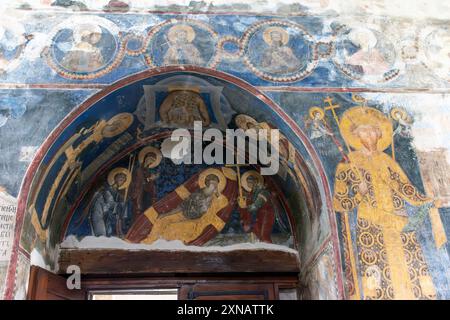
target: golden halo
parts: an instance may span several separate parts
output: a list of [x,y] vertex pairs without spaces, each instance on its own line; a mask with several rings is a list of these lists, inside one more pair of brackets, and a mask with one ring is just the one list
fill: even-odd
[[107,138],[110,138],[115,136],[123,132],[132,124],[133,120],[133,115],[130,113],[120,113],[108,120],[106,125],[103,129],[102,131],[102,135]]
[[189,43],[193,41],[195,37],[195,32],[193,28],[189,25],[185,24],[178,24],[173,26],[168,30],[167,37],[170,42],[175,42],[177,37],[177,32],[181,31],[185,31],[187,35],[187,40]]
[[157,148],[152,146],[149,146],[145,147],[140,151],[138,155],[138,159],[140,164],[143,165],[144,160],[146,155],[150,153],[154,153],[156,155],[156,159],[155,160],[148,168],[154,168],[159,165],[162,159],[162,155],[161,151]]
[[346,142],[356,150],[360,150],[363,146],[360,140],[353,132],[354,128],[361,125],[370,125],[377,126],[381,131],[381,137],[378,141],[377,148],[378,151],[383,151],[391,144],[393,131],[392,124],[386,116],[381,112],[373,108],[359,106],[351,108],[344,112],[340,122],[340,128],[342,136]]
[[401,108],[397,107],[395,107],[391,109],[390,114],[392,119],[396,121],[400,120],[398,119],[406,120],[408,117],[405,110]]
[[314,115],[317,111],[320,115],[319,121],[323,119],[325,115],[323,110],[319,107],[311,107],[309,110],[309,115],[311,119],[314,119]]
[[221,170],[213,168],[209,168],[201,172],[198,179],[198,183],[200,188],[205,188],[206,186],[205,182],[207,177],[208,176],[212,174],[218,177],[219,181],[218,187],[218,191],[221,192],[225,189],[226,185],[226,179],[224,175]]
[[263,34],[263,38],[266,43],[270,45],[272,44],[272,40],[271,35],[272,32],[276,32],[280,33],[282,38],[281,40],[284,46],[285,45],[288,43],[289,39],[289,35],[287,31],[281,27],[275,26],[270,27],[266,28]]
[[240,114],[235,118],[235,122],[238,127],[244,130],[247,130],[248,128],[248,123],[250,123],[257,127],[258,123],[256,120],[249,116],[244,114]]
[[107,179],[110,186],[113,186],[115,183],[114,179],[117,174],[121,173],[126,175],[126,180],[124,184],[119,188],[117,189],[121,190],[127,188],[131,182],[131,175],[129,171],[125,168],[121,167],[116,167],[118,168],[115,168],[109,172]]
[[248,184],[248,183],[247,179],[251,176],[252,176],[256,177],[259,183],[262,184],[264,181],[264,179],[262,175],[256,171],[254,170],[249,170],[244,173],[241,178],[241,182],[242,186],[246,191],[251,192],[251,188]]
[[363,104],[366,102],[366,99],[360,95],[355,93],[352,93],[352,100],[355,102]]

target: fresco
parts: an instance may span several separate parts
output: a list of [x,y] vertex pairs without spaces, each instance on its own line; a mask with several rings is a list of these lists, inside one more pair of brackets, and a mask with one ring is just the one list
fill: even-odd
[[6,73],[15,69],[20,63],[20,59],[28,42],[33,39],[33,35],[25,33],[25,30],[23,25],[12,19],[2,19],[0,26],[0,75],[5,77]]
[[366,24],[362,26],[354,25],[350,27],[343,25],[336,26],[336,36],[338,40],[336,42],[336,54],[333,62],[347,75],[353,78],[364,82],[375,83],[390,81],[398,75],[400,71],[398,68],[399,60],[393,44],[383,37],[381,33],[375,29],[377,27],[369,28]]
[[[160,239],[169,241],[178,240],[188,245],[227,245],[245,242],[262,242],[279,244],[292,247],[296,245],[292,231],[292,214],[284,190],[280,189],[278,177],[263,177],[257,168],[177,164],[168,157],[164,147],[168,143],[162,138],[168,136],[173,128],[185,127],[192,128],[194,119],[202,122],[206,126],[221,127],[220,123],[226,121],[227,127],[244,129],[257,128],[276,129],[274,125],[267,122],[260,123],[249,115],[236,113],[224,94],[215,98],[215,86],[198,77],[176,75],[160,80],[156,79],[154,84],[135,85],[143,88],[143,96],[135,98],[137,102],[133,113],[123,112],[83,128],[65,142],[40,176],[43,185],[49,184],[49,193],[36,193],[30,207],[38,221],[37,234],[46,233],[52,219],[47,212],[53,212],[61,206],[72,211],[65,236],[75,235],[79,239],[88,236],[121,238],[129,242],[151,244]],[[136,129],[138,148],[118,161],[101,168],[105,172],[93,180],[86,175],[93,172],[86,164],[86,151],[101,153],[94,148],[103,146],[103,140],[129,136]],[[284,180],[301,186],[303,192],[308,192],[307,204],[315,209],[311,216],[315,220],[319,209],[311,194],[317,191],[304,173],[307,169],[292,143],[283,134],[279,148],[284,166]],[[91,186],[81,199],[77,194],[89,182]],[[55,164],[59,168],[57,178],[49,180]],[[181,78],[190,85],[179,86]],[[23,239],[23,246],[30,241]],[[132,142],[126,139],[124,146]],[[150,117],[154,121],[146,123]]]
[[163,123],[176,126],[185,127],[193,127],[195,121],[201,122],[203,126],[209,126],[210,120],[206,106],[202,98],[198,92],[186,90],[184,91],[177,91],[173,92],[165,99],[160,107],[159,115]]
[[215,62],[217,38],[217,34],[211,27],[206,24],[196,20],[170,20],[152,28],[149,33],[149,37],[146,58],[147,63],[151,66],[161,66],[185,64],[190,65],[207,66],[211,67]]
[[17,203],[16,199],[8,194],[5,190],[0,188],[0,293],[4,294],[3,293],[5,284],[6,273],[9,261],[11,254],[13,242],[15,221],[15,216],[17,207]]
[[[388,118],[375,109],[364,107],[355,107],[346,111],[341,120],[340,126],[345,142],[356,150],[349,153],[347,163],[339,164],[336,171],[334,205],[336,211],[344,213],[357,210],[357,250],[363,278],[363,293],[366,298],[394,298],[398,299],[435,298],[435,293],[427,266],[424,262],[421,249],[415,237],[414,231],[421,225],[423,217],[433,206],[432,200],[423,195],[410,181],[396,161],[383,152],[392,142],[392,125]],[[435,243],[440,247],[445,240],[445,234],[439,234]],[[407,204],[414,207],[413,218],[408,220]],[[420,274],[409,274],[418,270]]]
[[[107,1],[78,1],[71,6],[60,0],[47,5],[40,1],[28,1],[30,8],[13,10],[0,24],[0,187],[17,199],[27,169],[40,146],[64,118],[88,98],[111,85],[111,94],[102,97],[88,110],[75,117],[45,153],[34,178],[20,238],[17,297],[24,297],[30,252],[36,249],[52,267],[56,246],[68,236],[117,238],[150,246],[160,240],[177,240],[188,246],[209,246],[253,242],[273,243],[298,249],[304,271],[302,276],[311,298],[394,299],[450,299],[449,235],[450,231],[449,123],[449,31],[444,9],[431,13],[428,5],[414,13],[404,6],[396,17],[390,14],[399,9],[387,3],[307,1],[304,5],[276,4],[263,14],[248,12],[264,4],[227,4],[204,8],[202,4],[159,6],[162,11],[149,13],[143,4],[131,3],[120,9]],[[281,129],[280,173],[275,177],[261,179],[260,167],[176,166],[167,157],[161,140],[175,128],[192,128],[193,120],[200,120],[205,128]],[[155,75],[118,88],[116,81],[148,69]],[[272,100],[286,116],[261,101]],[[157,73],[171,66],[183,67],[163,75]],[[236,78],[244,81],[238,85],[223,80]],[[250,95],[247,88],[258,88],[258,95]],[[209,77],[194,67],[207,67]],[[194,14],[173,14],[167,9]],[[210,75],[221,74],[221,80]]]
[[[170,74],[141,81],[113,92],[69,126],[45,157],[45,164],[33,182],[35,190],[29,200],[27,220],[28,230],[22,234],[21,246],[29,250],[36,246],[41,248],[44,257],[51,265],[51,257],[58,243],[71,235],[80,240],[87,236],[120,238],[129,242],[151,244],[160,239],[170,241],[178,240],[187,245],[227,245],[249,242],[263,242],[295,247],[299,244],[293,231],[293,212],[301,206],[302,212],[320,233],[315,235],[313,247],[319,245],[329,233],[327,221],[327,215],[322,213],[322,204],[317,199],[321,193],[297,142],[293,143],[288,134],[281,134],[278,148],[281,158],[280,173],[275,176],[261,176],[259,166],[237,168],[202,165],[178,165],[170,159],[170,145],[165,140],[175,128],[192,128],[194,120],[201,121],[205,127],[213,127],[225,130],[229,128],[268,130],[268,139],[270,143],[270,131],[283,126],[283,132],[289,133],[282,122],[265,117],[264,121],[258,121],[260,114],[250,115],[245,113],[258,104],[263,108],[267,108],[262,102],[231,85],[224,90],[225,83],[211,77],[202,77],[189,74]],[[236,89],[250,100],[248,106],[241,104],[235,105],[232,99]],[[97,110],[111,105],[108,113],[98,117]],[[296,190],[297,198],[294,202],[288,190]],[[271,114],[259,109],[264,114]]]
[[159,81],[154,84],[149,84],[144,86],[144,94],[139,101],[134,113],[141,124],[143,132],[159,126],[175,128],[192,128],[194,121],[200,121],[203,127],[212,127],[221,129],[225,129],[230,121],[234,112],[231,108],[227,99],[224,99],[222,93],[223,87],[219,85],[214,85],[198,77],[186,76],[175,76]]
[[126,75],[151,68],[176,65],[191,65],[211,68],[226,72],[247,80],[256,86],[275,86],[279,83],[289,83],[303,87],[388,87],[411,86],[417,88],[448,87],[448,27],[442,22],[425,23],[406,18],[392,18],[387,22],[385,17],[372,17],[368,22],[362,17],[352,17],[328,14],[326,18],[307,14],[284,16],[257,16],[220,14],[194,15],[182,15],[157,13],[146,15],[128,11],[126,20],[120,13],[86,11],[87,21],[82,14],[68,15],[62,11],[53,17],[52,25],[45,26],[31,21],[39,21],[40,17],[36,12],[23,10],[16,13],[17,19],[10,23],[5,21],[2,42],[4,64],[11,73],[7,80],[20,82],[21,74],[26,73],[30,83],[42,83],[49,79],[57,83],[88,82],[110,84]]
[[449,81],[450,77],[449,51],[450,37],[450,29],[446,26],[442,28],[426,28],[421,32],[424,39],[423,44],[425,50],[425,56],[424,60],[429,68],[433,70],[439,77],[445,80]]
[[43,54],[47,59],[48,65],[62,76],[74,79],[83,79],[94,78],[105,74],[109,72],[119,60],[123,53],[118,54],[120,47],[118,36],[118,28],[111,21],[98,17],[93,17],[87,21],[82,17],[74,17],[67,21],[63,22],[52,31],[51,45],[43,49]]
[[[415,118],[421,108],[400,107],[398,103],[408,101],[410,106],[414,105],[413,98],[401,99],[405,95],[389,96],[378,94],[364,94],[375,100],[368,100],[357,94],[336,94],[332,95],[312,94],[304,100],[312,107],[295,116],[304,120],[304,126],[324,161],[331,165],[326,169],[333,182],[334,208],[338,217],[347,290],[350,298],[361,299],[434,299],[447,297],[448,272],[449,260],[447,245],[446,211],[448,178],[444,171],[447,166],[445,142],[435,142],[433,146],[425,136],[419,136],[427,118],[423,113]],[[292,93],[281,97],[287,107],[295,100]],[[434,104],[439,105],[438,99],[432,99]],[[425,151],[414,153],[416,149]],[[440,145],[441,149],[433,149]]]
[[336,270],[332,255],[332,248],[330,243],[321,254],[315,260],[312,265],[305,281],[308,285],[303,289],[302,298],[308,300],[338,300],[338,293],[336,289]]
[[[63,183],[69,184],[79,176],[82,164],[79,160],[79,155],[92,143],[98,143],[104,138],[111,138],[125,131],[131,123],[133,119],[132,115],[127,113],[121,113],[106,121],[102,121],[95,123],[92,127],[82,129],[79,135],[73,136],[70,142],[86,136],[88,137],[75,148],[67,142],[66,147],[64,154],[65,161],[59,169],[59,173],[55,176],[51,175],[49,171],[46,172],[41,176],[43,180],[48,179],[55,181],[54,182],[49,192],[50,196],[46,198],[41,216],[39,222],[43,229],[47,229],[51,218],[49,213],[53,211],[52,207],[58,204],[57,199],[65,196],[65,187],[60,187],[60,183],[66,175],[70,178]],[[34,207],[30,210],[35,211]],[[56,158],[58,161],[60,158]]]
[[[278,175],[283,177],[284,183],[289,183],[290,180],[299,182],[291,187],[301,189],[304,198],[304,205],[307,207],[298,206],[303,201],[297,198],[298,195],[294,193],[289,193],[290,203],[294,206],[294,210],[300,213],[300,217],[301,225],[308,226],[307,230],[303,230],[299,231],[301,238],[300,242],[305,249],[301,256],[306,260],[309,260],[313,254],[329,235],[330,231],[329,219],[318,197],[320,193],[319,189],[312,176],[308,173],[308,164],[304,162],[301,156],[295,149],[294,145],[282,134],[280,134],[279,145],[280,162],[282,165]],[[258,122],[254,119],[245,115],[238,115],[235,119],[238,127],[245,130],[250,129],[264,129],[269,130],[274,127],[266,122]],[[287,170],[282,168],[288,168]]]
[[[80,237],[90,235],[121,238],[131,242],[150,244],[160,239],[169,241],[178,240],[186,244],[198,245],[239,243],[243,241],[257,241],[293,245],[291,235],[289,218],[281,200],[274,196],[276,192],[256,170],[250,170],[240,173],[242,184],[238,185],[236,171],[228,167],[200,168],[193,166],[188,168],[173,164],[170,160],[163,158],[158,148],[153,146],[146,146],[129,156],[129,167],[120,166],[109,171],[105,182],[90,192],[73,218],[76,223],[69,227],[68,235],[73,234]],[[243,203],[239,202],[239,194],[242,194]]]
[[[31,159],[25,159],[31,155],[27,155],[40,146],[51,131],[64,117],[73,108],[73,104],[81,103],[85,98],[94,92],[91,90],[80,90],[76,92],[66,92],[62,94],[60,90],[50,92],[47,90],[13,90],[1,89],[0,94],[0,135],[9,139],[0,140],[0,148],[2,151],[0,154],[2,173],[0,180],[0,185],[4,187],[11,196],[17,197],[21,183],[22,181],[16,177],[24,175]],[[28,123],[28,125],[23,125],[20,123]]]
[[312,36],[299,25],[292,23],[276,21],[265,21],[256,24],[247,30],[243,37],[243,43],[246,54],[244,58],[247,65],[260,77],[274,81],[291,81],[300,79],[312,72],[315,65],[315,58],[312,47]]

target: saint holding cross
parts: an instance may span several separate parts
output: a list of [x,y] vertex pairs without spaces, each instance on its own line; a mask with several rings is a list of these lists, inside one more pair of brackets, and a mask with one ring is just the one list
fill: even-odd
[[[420,193],[397,162],[383,151],[392,144],[392,124],[384,114],[376,109],[362,105],[346,110],[339,121],[335,110],[337,106],[330,103],[326,109],[331,110],[336,121],[349,152],[338,165],[335,174],[334,209],[344,215],[345,220],[348,214],[356,214],[356,239],[352,240],[350,236],[345,240],[349,252],[353,254],[353,242],[356,242],[356,253],[351,268],[358,269],[353,273],[354,279],[353,298],[374,299],[436,299],[436,291],[423,255],[421,247],[417,241],[415,232],[421,225],[414,223],[414,218],[408,216],[407,207],[418,212],[414,217],[428,211],[433,205],[433,201]],[[446,239],[437,239],[440,233],[435,233],[436,244],[441,244]],[[350,234],[350,225],[347,219],[346,224],[347,233]],[[355,280],[361,280],[360,286]]]

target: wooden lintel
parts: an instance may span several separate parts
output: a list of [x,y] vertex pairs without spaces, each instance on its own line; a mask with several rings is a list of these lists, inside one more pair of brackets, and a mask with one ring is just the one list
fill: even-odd
[[206,273],[299,273],[299,268],[298,256],[294,253],[283,251],[261,249],[255,250],[237,250],[221,252],[215,251],[198,252],[186,251],[129,250],[117,249],[61,249],[59,260],[59,271],[63,274],[69,265],[76,265],[80,267],[82,274],[149,274],[188,273],[186,274]]

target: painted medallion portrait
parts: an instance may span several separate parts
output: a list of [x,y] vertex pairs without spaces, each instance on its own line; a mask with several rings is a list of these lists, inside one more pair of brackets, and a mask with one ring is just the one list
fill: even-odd
[[111,22],[102,18],[96,17],[88,20],[84,19],[79,21],[73,20],[68,23],[59,26],[52,39],[52,43],[48,49],[47,54],[51,66],[55,68],[61,73],[75,76],[86,74],[96,74],[100,76],[110,71],[108,68],[116,58],[119,46],[118,41],[118,37],[119,29]]
[[393,44],[387,38],[382,36],[381,32],[371,28],[356,26],[350,29],[344,26],[339,33],[337,37],[336,44],[334,62],[343,73],[354,79],[369,83],[380,83],[392,80],[400,74],[399,65],[399,60]]
[[28,42],[33,39],[33,35],[29,34],[26,34],[23,25],[14,20],[3,18],[0,24],[0,76],[4,75],[18,67],[20,64],[20,59]]
[[217,39],[216,33],[206,24],[192,20],[179,20],[174,21],[170,20],[156,26],[150,30],[147,50],[146,55],[146,60],[149,65],[157,66],[180,65],[212,66],[215,62]]
[[432,29],[428,28],[423,31],[423,39],[421,45],[425,56],[423,60],[428,67],[439,77],[444,80],[450,81],[450,28],[447,26],[439,28],[434,28]]
[[260,77],[268,80],[279,81],[292,81],[301,79],[310,73],[313,69],[315,64],[312,51],[312,37],[300,26],[292,23],[268,21],[254,25],[244,36],[245,52],[245,60],[250,69]]

